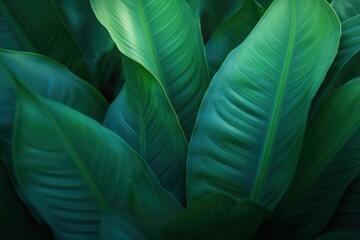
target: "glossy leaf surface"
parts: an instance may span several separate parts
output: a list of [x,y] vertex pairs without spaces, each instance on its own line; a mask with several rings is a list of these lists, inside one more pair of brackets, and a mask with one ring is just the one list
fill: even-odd
[[241,199],[250,199],[271,209],[275,207],[286,191],[295,171],[307,115],[311,100],[321,83],[335,55],[340,36],[340,24],[330,6],[325,1],[297,1],[279,0],[273,3],[248,38],[230,54],[212,81],[203,101],[189,147],[187,174],[189,204],[212,193],[225,193]]
[[187,148],[187,143],[175,113],[161,85],[152,74],[136,62],[124,56],[123,60],[125,72],[126,82],[122,90],[115,101],[111,105],[104,121],[104,125],[114,131],[129,143],[149,165],[160,181],[163,187],[172,193],[183,203],[185,203],[185,172]]
[[159,235],[162,227],[176,212],[180,207],[177,202],[172,196],[162,189],[158,181],[146,164],[126,142],[94,120],[64,105],[35,95],[14,76],[13,81],[16,85],[17,91],[17,111],[14,138],[14,151],[13,158],[15,171],[18,182],[27,199],[42,219],[50,225],[57,239],[99,239],[101,214],[110,212],[124,216],[130,215],[142,224],[146,232],[155,238]]
[[198,20],[194,15],[192,11],[184,1],[180,0],[169,1],[165,0],[157,0],[153,1],[145,0],[124,0],[118,1],[104,0],[92,0],[91,2],[96,15],[101,23],[106,27],[122,54],[137,62],[146,69],[160,82],[177,114],[181,125],[188,140],[192,132],[195,120],[201,100],[209,82],[208,72],[204,54],[204,49],[201,37]]

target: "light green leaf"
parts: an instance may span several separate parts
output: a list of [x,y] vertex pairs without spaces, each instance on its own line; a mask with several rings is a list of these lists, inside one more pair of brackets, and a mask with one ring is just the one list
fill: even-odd
[[91,73],[85,61],[84,56],[78,44],[72,35],[66,24],[58,8],[55,0],[34,0],[30,1],[24,0],[0,0],[0,48],[22,51],[27,51],[36,52],[45,55],[58,61],[69,68],[73,72],[87,81],[91,81]]
[[330,232],[320,236],[321,237],[316,238],[316,240],[340,240],[338,239],[345,240],[358,240],[360,237],[360,231],[358,230],[355,230],[351,231],[338,231]]
[[92,0],[91,2],[96,15],[101,23],[107,28],[120,51],[126,56],[142,65],[147,70],[161,83],[175,110],[185,134],[189,140],[192,132],[196,116],[204,93],[209,83],[209,78],[199,26],[198,20],[184,0],[156,0],[152,1],[138,0],[121,0],[117,1],[107,0]]
[[106,100],[89,84],[76,76],[63,66],[52,60],[39,55],[10,51],[0,50],[0,143],[0,156],[7,161],[11,161],[12,137],[15,114],[16,96],[11,79],[13,77],[7,73],[11,71],[14,76],[22,80],[26,86],[42,96],[62,103],[71,107],[91,117],[100,122],[104,119],[108,106]]
[[360,75],[360,14],[347,20],[342,23],[342,34],[338,52],[336,57],[326,76],[326,77],[313,102],[312,111],[314,113],[320,104],[329,93],[335,90],[350,80]]
[[203,101],[190,144],[187,171],[188,197],[190,206],[194,202],[212,193],[224,193],[242,199],[249,199],[269,208],[273,209],[287,190],[295,171],[310,103],[335,55],[340,36],[340,23],[327,2],[308,0],[301,1],[277,0],[271,6],[250,35],[239,47],[232,51],[212,81]]
[[[26,208],[24,204],[17,194],[13,186],[3,161],[0,160],[0,233],[1,239],[9,239],[14,240],[19,239],[28,239],[30,235],[34,239],[52,239],[52,235],[50,231],[44,226],[35,220]],[[18,227],[21,226],[21,229]]]
[[206,45],[206,53],[210,74],[212,77],[217,72],[228,54],[235,48],[241,44],[254,28],[256,24],[260,19],[260,17],[257,11],[257,7],[254,0],[245,0],[243,6],[233,15],[221,23],[216,29],[209,40]]
[[360,14],[360,0],[332,0],[331,3],[331,4],[333,8],[337,14],[339,18],[342,22],[356,15]]
[[[360,174],[351,182],[342,196],[340,201],[332,217],[327,225],[325,230],[326,232],[344,230],[354,230],[359,228],[360,224]],[[354,146],[357,143],[355,142],[351,144]]]
[[100,234],[101,240],[143,240],[150,239],[146,235],[142,230],[141,225],[136,221],[130,217],[124,217],[112,214],[103,214],[101,221]]
[[[326,98],[320,107],[318,111],[310,121],[307,127],[297,171],[290,189],[274,211],[274,215],[265,228],[264,239],[270,235],[278,237],[282,236],[286,236],[292,239],[311,239],[319,234],[328,222],[346,188],[351,182],[356,177],[360,174],[360,150],[359,146],[360,140],[360,77],[345,85]],[[272,233],[278,231],[278,236]]]
[[62,104],[35,95],[14,77],[13,79],[17,89],[17,107],[16,124],[14,134],[14,166],[17,179],[21,188],[28,200],[44,221],[50,225],[57,239],[99,239],[100,219],[104,213],[112,213],[125,217],[130,216],[144,226],[144,231],[151,237],[158,239],[162,226],[168,221],[172,219],[180,207],[177,201],[167,192],[162,189],[158,181],[146,164],[126,142],[94,120]]
[[187,148],[187,143],[175,113],[161,85],[152,74],[136,62],[124,56],[123,59],[126,81],[124,86],[117,98],[111,105],[104,121],[104,125],[115,132],[129,143],[149,165],[160,181],[163,187],[175,195],[182,203],[186,203],[185,196],[185,172]]
[[261,222],[270,216],[270,212],[265,208],[255,203],[248,201],[238,201],[228,196],[215,194],[200,200],[196,203],[179,214],[177,218],[165,226],[164,233],[164,239],[210,239],[233,239],[237,236],[243,240],[247,239],[251,239]]

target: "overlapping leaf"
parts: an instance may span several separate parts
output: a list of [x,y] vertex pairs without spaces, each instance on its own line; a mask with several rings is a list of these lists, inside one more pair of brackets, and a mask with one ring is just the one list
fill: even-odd
[[44,1],[40,0],[29,1],[25,0],[0,0],[0,48],[10,49],[14,50],[36,52],[50,57],[60,62],[69,68],[73,72],[87,81],[91,81],[91,72],[85,60],[79,45],[71,34],[63,19],[57,6],[55,0]]
[[158,181],[146,164],[128,144],[118,136],[95,121],[76,111],[61,104],[35,95],[14,76],[13,80],[17,89],[17,108],[16,123],[14,135],[14,166],[18,182],[27,199],[36,210],[44,221],[50,225],[57,239],[99,239],[100,223],[101,218],[104,213],[114,213],[126,218],[133,218],[141,224],[149,236],[158,239],[162,227],[180,208],[175,198],[162,189]]
[[[295,177],[290,189],[280,203],[272,219],[270,219],[267,227],[269,232],[265,232],[264,239],[270,234],[279,238],[283,238],[288,237],[292,239],[310,239],[320,234],[332,215],[341,197],[349,183],[360,173],[360,150],[359,146],[360,136],[360,80],[359,78],[352,81],[336,91],[327,98],[323,103],[316,114],[309,123],[307,128],[302,150],[299,164]],[[278,235],[274,235],[273,231],[278,231]]]
[[115,1],[107,0],[103,1],[93,0],[91,2],[96,15],[102,24],[107,28],[120,51],[129,58],[139,63],[146,69],[160,82],[177,114],[181,125],[187,138],[190,138],[200,103],[209,82],[209,77],[204,55],[204,51],[200,32],[198,20],[188,6],[185,1],[179,0],[170,1],[164,0],[157,0],[153,1],[145,0],[127,0]]
[[331,3],[331,4],[333,8],[336,12],[339,18],[342,22],[350,18],[359,14],[360,14],[360,1],[358,0],[332,0]]
[[104,121],[104,125],[118,134],[129,143],[149,165],[159,179],[163,187],[170,191],[183,203],[185,203],[185,172],[187,148],[187,143],[175,113],[161,85],[152,74],[136,62],[126,57],[123,58],[126,81],[125,85],[115,101],[111,105]]
[[108,104],[104,98],[92,87],[87,83],[77,77],[64,67],[50,59],[39,55],[17,52],[1,50],[0,53],[0,141],[0,156],[9,161],[11,154],[12,136],[14,123],[16,98],[15,91],[11,82],[11,76],[7,74],[8,70],[12,72],[14,76],[20,79],[31,89],[42,96],[63,103],[95,119],[101,123],[105,116],[107,110]]
[[340,36],[340,25],[333,11],[325,1],[312,1],[277,0],[270,7],[248,38],[230,54],[214,78],[204,98],[189,147],[187,174],[189,204],[212,193],[226,193],[241,199],[251,199],[271,209],[275,207],[286,191],[295,171],[310,103],[335,55]]

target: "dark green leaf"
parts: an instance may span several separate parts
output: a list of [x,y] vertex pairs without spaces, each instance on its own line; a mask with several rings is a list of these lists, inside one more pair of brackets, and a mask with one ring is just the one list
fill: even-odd
[[337,14],[340,20],[340,21],[344,21],[356,15],[360,14],[360,1],[358,0],[332,0],[331,3],[331,4],[333,8]]
[[12,185],[12,183],[6,169],[6,167],[0,159],[0,238],[10,240],[17,240],[28,239],[30,235],[32,239],[52,239],[52,235],[49,229],[42,225],[34,219],[27,209],[22,201],[17,194]]
[[111,105],[104,121],[104,125],[114,131],[129,143],[149,165],[159,179],[162,186],[175,195],[182,203],[186,203],[185,196],[185,174],[187,147],[187,143],[175,113],[161,85],[153,75],[139,64],[125,56],[123,59],[126,81],[124,86],[118,97]]
[[358,230],[355,230],[351,231],[338,231],[330,232],[320,236],[321,237],[316,238],[316,240],[354,240],[359,240],[360,238],[360,231]]
[[212,193],[225,193],[241,199],[249,199],[262,204],[270,209],[274,208],[287,190],[295,171],[310,103],[322,81],[335,55],[340,36],[340,24],[333,11],[326,2],[307,0],[301,2],[294,0],[277,0],[271,6],[250,35],[239,47],[232,51],[212,81],[203,101],[189,147],[188,165],[187,169],[188,199],[189,204]]
[[206,53],[210,74],[212,77],[216,73],[225,59],[228,54],[235,48],[241,44],[250,33],[253,29],[260,18],[257,11],[257,7],[253,0],[245,0],[243,6],[233,15],[220,24],[216,29],[209,40],[206,45]]
[[36,52],[45,55],[58,61],[69,68],[73,72],[87,81],[91,81],[91,73],[85,61],[84,56],[79,46],[67,26],[58,8],[55,0],[34,0],[30,1],[26,0],[0,0],[0,48],[10,49],[15,50]]
[[126,56],[142,65],[147,70],[160,82],[177,114],[181,125],[188,140],[191,135],[199,106],[209,82],[208,70],[204,54],[204,49],[201,37],[198,20],[193,13],[185,1],[177,0],[173,1],[163,0],[148,1],[140,0],[122,0],[118,1],[106,0],[92,0],[91,2],[96,15],[102,24],[107,28],[120,51]]
[[180,207],[177,201],[167,192],[162,189],[158,181],[146,164],[127,143],[115,134],[92,119],[62,104],[48,100],[34,94],[21,83],[15,76],[13,80],[17,90],[17,105],[16,124],[14,134],[14,152],[13,157],[15,173],[19,184],[27,199],[45,222],[50,225],[57,239],[99,239],[100,219],[104,213],[112,213],[125,217],[130,216],[144,226],[144,231],[152,237],[158,240],[163,224],[172,219]]

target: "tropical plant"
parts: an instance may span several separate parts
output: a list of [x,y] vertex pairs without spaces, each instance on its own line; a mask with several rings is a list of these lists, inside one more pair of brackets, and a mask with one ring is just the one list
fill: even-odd
[[0,239],[82,239],[359,239],[360,233],[360,18],[360,0],[229,0],[225,2],[216,0],[80,0],[0,0]]

